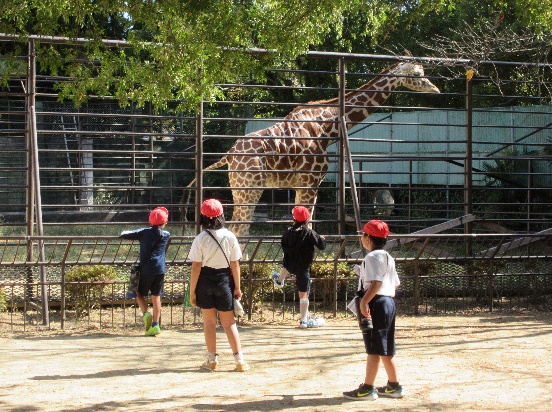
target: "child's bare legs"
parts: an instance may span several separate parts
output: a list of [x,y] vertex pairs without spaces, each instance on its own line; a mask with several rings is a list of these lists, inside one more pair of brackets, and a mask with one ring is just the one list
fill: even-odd
[[289,273],[289,272],[286,268],[282,267],[279,274],[278,282],[283,283],[285,279]]
[[393,356],[368,355],[367,359],[365,380],[364,384],[374,386],[375,381],[379,368],[380,358],[382,362],[386,371],[389,382],[398,382],[398,376],[396,364]]
[[224,329],[228,339],[231,348],[233,353],[241,353],[241,343],[239,333],[237,328],[233,311],[222,311],[218,313],[222,325]]
[[203,328],[206,345],[208,353],[216,354],[216,326],[217,320],[216,313],[216,309],[212,308],[213,309],[201,309],[202,313],[203,321]]
[[152,300],[153,312],[153,322],[159,323],[161,312],[161,301],[160,296],[156,295],[152,295],[151,300]]
[[147,302],[145,297],[138,293],[137,292],[136,299],[136,300],[140,309],[143,312],[141,313],[146,313],[148,308]]

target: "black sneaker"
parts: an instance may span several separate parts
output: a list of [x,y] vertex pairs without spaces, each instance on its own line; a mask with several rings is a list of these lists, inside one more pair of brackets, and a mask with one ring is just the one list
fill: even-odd
[[343,396],[349,399],[360,400],[376,400],[378,397],[378,390],[372,386],[371,390],[369,385],[361,384],[358,388],[352,391],[343,392]]
[[404,397],[404,393],[403,388],[400,384],[397,388],[393,388],[388,385],[385,385],[387,386],[377,388],[378,394],[380,396],[385,397],[396,398],[400,398]]

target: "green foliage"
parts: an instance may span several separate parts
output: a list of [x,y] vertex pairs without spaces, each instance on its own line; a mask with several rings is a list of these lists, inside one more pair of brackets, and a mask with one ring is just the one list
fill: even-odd
[[[336,268],[331,256],[324,256],[329,260],[326,262],[312,262],[310,273],[312,278],[322,279],[322,281],[318,281],[316,285],[316,294],[323,300],[327,302],[334,302],[334,272],[337,272],[335,276],[339,279],[344,278],[352,278],[356,277],[353,270],[352,266],[344,262],[338,262]],[[340,284],[338,281],[338,289]]]
[[7,306],[7,298],[5,295],[5,291],[2,287],[2,289],[0,289],[0,312],[2,312],[6,310]]
[[111,284],[89,284],[92,282],[110,282],[120,279],[120,274],[113,266],[99,265],[93,266],[77,266],[67,271],[65,275],[66,289],[67,298],[73,303],[78,317],[88,314],[88,310],[100,305],[100,300],[104,293],[111,290]]
[[[271,264],[254,263],[252,266],[251,274],[250,273],[250,268],[249,264],[240,264],[241,282],[241,287],[243,295],[242,301],[244,309],[248,310],[249,294],[249,287],[246,285],[251,275],[253,279],[270,279],[273,269]],[[254,311],[260,308],[263,297],[263,282],[253,282],[251,294],[252,310]]]
[[[38,45],[38,60],[42,71],[51,74],[67,74],[75,80],[70,83],[58,84],[59,97],[72,100],[77,106],[84,103],[90,93],[115,96],[123,107],[133,101],[142,106],[149,101],[157,111],[166,108],[169,101],[179,100],[179,109],[196,109],[201,99],[214,100],[223,93],[217,84],[238,80],[239,76],[262,75],[266,67],[285,67],[299,55],[305,53],[311,45],[319,43],[332,28],[339,33],[342,22],[342,11],[361,2],[340,0],[279,0],[268,2],[246,2],[225,0],[188,2],[169,0],[161,2],[121,1],[82,2],[77,0],[27,1],[6,0],[3,5],[0,17],[0,32],[22,35],[31,34],[93,39],[81,48],[63,45]],[[125,40],[134,48],[110,48],[101,43],[102,38]],[[261,48],[273,51],[267,54],[250,53],[248,48]]]

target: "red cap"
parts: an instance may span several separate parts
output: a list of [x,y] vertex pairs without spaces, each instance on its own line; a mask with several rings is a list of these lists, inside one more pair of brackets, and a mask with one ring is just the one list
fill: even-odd
[[371,220],[365,224],[363,229],[364,230],[360,231],[372,236],[382,238],[387,238],[389,234],[389,230],[388,225],[384,222],[380,220]]
[[157,207],[150,212],[149,218],[149,222],[151,225],[158,226],[167,223],[168,219],[168,211],[166,208],[162,207]]
[[310,217],[310,213],[308,209],[306,207],[302,206],[298,206],[293,208],[292,213],[294,219],[298,222],[303,222],[307,221]]
[[214,218],[219,216],[223,214],[223,207],[221,203],[217,200],[215,199],[206,199],[202,204],[201,209],[201,213],[206,216],[210,218]]

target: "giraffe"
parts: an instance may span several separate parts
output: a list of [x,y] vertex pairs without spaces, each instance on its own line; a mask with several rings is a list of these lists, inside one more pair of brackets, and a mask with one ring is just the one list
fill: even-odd
[[[248,236],[250,223],[238,223],[251,221],[255,207],[265,188],[295,188],[295,205],[306,205],[311,212],[316,202],[318,189],[326,175],[329,165],[326,153],[327,147],[338,139],[339,131],[339,97],[294,108],[283,120],[267,128],[250,133],[243,138],[238,139],[228,152],[220,160],[204,169],[204,171],[216,169],[228,164],[229,172],[229,182],[232,192],[234,208],[231,220],[235,222],[228,227],[238,236]],[[439,93],[439,89],[424,77],[424,71],[422,66],[413,62],[399,62],[387,68],[369,82],[345,95],[345,117],[348,130],[366,118],[387,99],[395,88],[403,86],[412,90],[431,93]],[[193,185],[195,179],[188,186]]]

